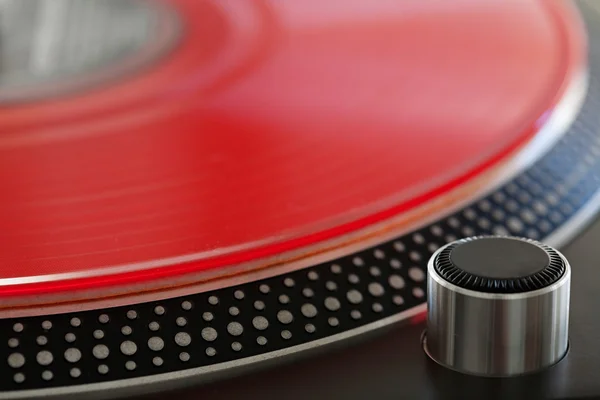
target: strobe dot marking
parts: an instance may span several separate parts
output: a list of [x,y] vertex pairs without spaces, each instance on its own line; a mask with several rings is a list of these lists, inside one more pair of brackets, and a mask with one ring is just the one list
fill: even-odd
[[82,355],[80,350],[76,348],[70,348],[66,350],[64,354],[65,360],[71,363],[75,363],[79,361],[80,360]]
[[292,313],[287,310],[282,310],[278,312],[277,317],[280,323],[284,324],[288,324],[292,323],[293,319],[293,317]]
[[341,306],[340,302],[337,298],[333,297],[327,297],[324,303],[326,308],[330,311],[335,311],[339,310]]
[[211,342],[216,340],[218,336],[217,332],[214,328],[210,327],[209,327],[202,329],[201,335],[204,340],[208,342]]
[[364,260],[360,257],[354,257],[353,260],[353,264],[358,267],[360,267],[364,266]]
[[263,294],[268,294],[270,292],[270,288],[269,286],[265,284],[261,284],[259,287],[259,291]]
[[388,280],[390,287],[391,287],[396,290],[400,290],[404,288],[405,284],[404,280],[401,276],[397,275],[391,275]]
[[154,331],[154,332],[159,330],[160,328],[160,326],[158,322],[154,321],[148,325],[149,330]]
[[385,291],[382,285],[376,282],[375,282],[368,284],[368,290],[371,295],[375,297],[380,297],[384,295]]
[[417,267],[411,267],[408,272],[410,279],[418,283],[423,282],[425,279],[425,274],[421,268]]
[[315,318],[318,312],[317,309],[313,304],[307,303],[302,305],[301,309],[301,313],[307,318]]
[[95,330],[93,333],[94,338],[99,340],[100,339],[104,338],[104,332],[101,330]]
[[266,318],[262,316],[256,316],[255,318],[254,316],[252,323],[254,328],[260,331],[266,330],[269,326],[269,322],[268,322],[267,318]]
[[206,348],[205,353],[208,357],[212,357],[216,355],[217,353],[215,349],[211,347],[207,347],[209,348]]
[[341,266],[337,264],[333,264],[332,266],[331,264],[330,271],[334,274],[341,274],[342,270],[342,268]]
[[291,288],[295,285],[295,281],[291,278],[285,278],[284,281],[284,285],[289,288]]
[[25,363],[25,357],[20,353],[13,353],[9,355],[8,360],[8,365],[12,368],[17,369],[22,367]]
[[121,343],[120,348],[121,353],[127,356],[131,356],[135,354],[137,351],[137,346],[134,341],[130,341],[129,340]]
[[110,353],[109,348],[105,345],[101,344],[94,346],[94,347],[92,351],[93,356],[99,360],[106,359]]
[[137,319],[138,315],[136,311],[134,310],[129,310],[127,313],[127,318],[131,320],[133,320]]
[[237,300],[241,300],[244,299],[245,295],[243,291],[239,290],[237,290],[234,292],[234,296]]
[[233,336],[238,336],[242,335],[243,331],[243,327],[240,323],[236,322],[232,322],[228,324],[227,329],[228,333]]
[[161,351],[164,347],[164,342],[162,338],[154,336],[149,339],[148,340],[148,347],[153,351]]
[[47,366],[51,364],[52,364],[54,358],[52,353],[48,351],[44,350],[37,353],[36,359],[39,365],[43,366]]
[[289,303],[290,301],[290,300],[289,296],[283,294],[279,296],[279,302],[284,305]]
[[190,345],[192,340],[191,337],[188,333],[184,332],[178,332],[175,336],[175,341],[178,346],[182,347],[186,347]]
[[380,249],[375,249],[373,253],[375,258],[379,260],[385,259],[385,252]]
[[352,304],[358,304],[362,302],[363,298],[362,293],[357,290],[353,289],[347,292],[347,300]]
[[283,330],[281,333],[281,337],[286,340],[287,340],[291,339],[292,335],[292,333],[288,330]]

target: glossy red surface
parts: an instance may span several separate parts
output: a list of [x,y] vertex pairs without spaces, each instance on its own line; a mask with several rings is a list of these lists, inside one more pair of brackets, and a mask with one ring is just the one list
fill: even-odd
[[552,1],[456,0],[451,2],[326,0],[312,1],[174,0],[166,2],[183,14],[184,36],[168,57],[130,77],[89,92],[44,102],[0,107],[0,296],[141,281],[222,266],[298,247],[350,231],[414,207],[482,173],[532,137],[584,61],[578,19],[564,3]]

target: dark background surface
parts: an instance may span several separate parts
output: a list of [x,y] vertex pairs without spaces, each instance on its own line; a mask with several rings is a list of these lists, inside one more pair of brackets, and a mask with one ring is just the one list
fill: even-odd
[[425,326],[394,326],[353,343],[347,343],[338,348],[324,347],[317,353],[294,360],[289,359],[261,370],[182,391],[165,393],[143,398],[147,400],[174,398],[182,400],[201,399],[286,399],[458,399],[476,398],[495,399],[569,399],[600,398],[600,297],[598,291],[600,276],[597,266],[600,255],[600,221],[596,220],[570,244],[561,249],[572,265],[570,349],[569,354],[557,365],[543,372],[524,377],[505,379],[489,379],[469,377],[445,370],[427,359],[420,346],[420,336]]

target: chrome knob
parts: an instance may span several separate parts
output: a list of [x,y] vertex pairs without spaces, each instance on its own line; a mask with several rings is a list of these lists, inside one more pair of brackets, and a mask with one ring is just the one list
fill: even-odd
[[539,242],[523,238],[483,236],[464,239],[453,242],[439,249],[428,262],[428,300],[427,329],[423,341],[425,352],[437,363],[463,373],[487,376],[512,376],[536,371],[555,364],[564,357],[568,349],[568,333],[570,290],[570,267],[565,257],[556,250]]

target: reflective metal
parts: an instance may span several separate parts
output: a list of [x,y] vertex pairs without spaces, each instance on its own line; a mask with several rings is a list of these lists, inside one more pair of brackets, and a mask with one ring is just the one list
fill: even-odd
[[425,351],[434,361],[451,369],[469,374],[489,376],[512,376],[536,371],[552,365],[561,360],[568,350],[568,333],[571,269],[566,259],[561,255],[566,265],[566,272],[555,284],[542,289],[524,293],[508,294],[484,293],[463,289],[448,282],[437,274],[432,261],[445,246],[433,255],[428,264],[428,304],[427,330],[424,340]]

